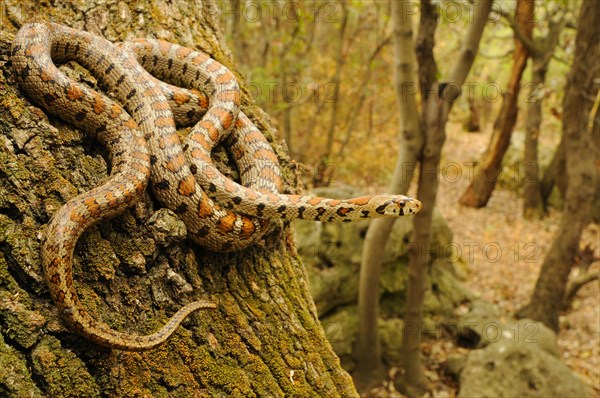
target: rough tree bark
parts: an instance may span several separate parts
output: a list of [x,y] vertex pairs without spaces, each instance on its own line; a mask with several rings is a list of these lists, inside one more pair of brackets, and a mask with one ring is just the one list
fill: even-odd
[[591,220],[592,205],[597,194],[598,164],[598,142],[594,140],[593,124],[592,120],[595,115],[590,114],[599,90],[600,65],[597,60],[600,59],[600,23],[600,2],[584,1],[580,12],[573,64],[568,76],[563,103],[563,142],[566,161],[567,181],[567,190],[562,222],[551,247],[544,260],[530,303],[517,312],[518,317],[529,318],[542,322],[555,331],[559,329],[558,317],[562,308],[569,274],[577,253],[582,231]]
[[[164,216],[150,192],[121,216],[90,229],[77,245],[74,267],[77,291],[90,312],[120,330],[146,334],[164,323],[183,303],[201,297],[216,301],[219,309],[192,315],[166,344],[148,352],[130,353],[102,348],[65,329],[47,291],[39,259],[40,233],[52,214],[69,198],[98,184],[107,177],[107,166],[98,147],[82,133],[51,117],[49,121],[40,109],[30,104],[17,88],[8,55],[10,43],[18,25],[33,17],[40,16],[119,41],[135,37],[157,37],[206,51],[235,71],[223,39],[217,10],[211,2],[173,0],[168,3],[144,2],[29,2],[6,1],[0,11],[5,11],[0,37],[0,261],[0,395],[8,397],[319,397],[357,397],[350,376],[344,371],[326,339],[307,287],[307,274],[296,253],[288,229],[277,228],[258,245],[238,253],[212,253],[187,241],[182,223]],[[273,142],[274,131],[266,116],[250,100],[247,88],[242,81],[244,110]],[[273,143],[283,162],[288,189],[295,184],[280,145]]]
[[[508,148],[518,112],[517,100],[519,95],[521,78],[529,56],[527,49],[523,43],[517,37],[513,57],[513,63],[506,91],[503,96],[502,106],[494,126],[494,130],[488,147],[484,153],[471,183],[460,199],[460,204],[472,207],[482,207],[486,205],[493,191],[502,168],[502,160]],[[533,26],[534,0],[518,0],[515,12],[515,19],[526,37],[531,38]]]
[[[418,160],[420,164],[417,196],[423,202],[423,208],[414,221],[413,237],[410,246],[409,275],[404,322],[404,376],[396,382],[399,389],[412,396],[421,396],[427,388],[420,359],[422,308],[424,292],[424,276],[429,258],[430,227],[437,194],[439,165],[442,147],[445,140],[445,127],[449,113],[471,68],[478,50],[479,44],[492,4],[492,0],[479,1],[474,7],[473,19],[467,31],[455,63],[444,85],[437,82],[438,69],[433,55],[434,39],[438,16],[435,6],[428,0],[421,0],[421,19],[416,46],[416,52],[419,68],[418,83],[408,66],[405,43],[412,41],[412,29],[409,23],[411,11],[414,5],[409,2],[395,2],[396,42],[398,103],[400,112],[400,150],[390,189],[391,192],[406,192]],[[379,286],[383,253],[393,222],[376,220],[370,224],[363,249],[359,286],[359,338],[356,350],[357,356],[366,351],[372,352],[362,358],[374,367],[380,366],[379,338],[377,329]],[[412,107],[414,99],[410,90],[418,84],[421,91],[423,113],[418,127],[419,119]],[[362,376],[372,377],[363,381],[365,385],[376,383],[380,374],[376,372],[368,374],[365,366]]]

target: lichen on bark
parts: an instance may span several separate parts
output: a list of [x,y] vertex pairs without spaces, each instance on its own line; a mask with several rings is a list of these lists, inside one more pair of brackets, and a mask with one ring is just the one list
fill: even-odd
[[[0,396],[203,397],[328,397],[357,395],[349,375],[343,371],[322,330],[308,289],[306,272],[296,253],[287,228],[276,227],[261,243],[240,253],[211,253],[183,238],[179,227],[164,211],[149,192],[121,216],[88,229],[77,245],[73,267],[78,295],[90,313],[122,331],[149,333],[165,323],[169,316],[185,303],[198,298],[209,298],[219,304],[217,309],[192,315],[166,344],[148,352],[132,354],[96,346],[65,328],[48,294],[40,263],[39,248],[44,227],[54,212],[70,198],[99,184],[109,175],[105,152],[83,133],[54,118],[49,119],[19,91],[8,56],[11,38],[20,24],[37,15],[116,40],[137,37],[157,37],[204,50],[235,71],[235,67],[218,28],[220,23],[214,3],[177,1],[167,3],[142,1],[70,2],[56,8],[44,3],[6,1],[0,17],[6,22],[0,32],[0,240],[0,372]],[[242,80],[244,110],[264,132],[282,161],[285,176],[295,176],[287,167],[288,159],[267,116],[253,104]],[[286,178],[286,189],[293,190],[297,184],[293,178]]]

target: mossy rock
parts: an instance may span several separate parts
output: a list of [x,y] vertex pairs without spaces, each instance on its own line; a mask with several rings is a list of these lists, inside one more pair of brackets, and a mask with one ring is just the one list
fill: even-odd
[[591,397],[591,390],[559,359],[555,334],[542,324],[529,320],[522,320],[500,332],[498,340],[489,344],[484,348],[471,351],[462,366],[454,366],[460,373],[459,379],[460,387],[458,397],[490,396],[503,397]]

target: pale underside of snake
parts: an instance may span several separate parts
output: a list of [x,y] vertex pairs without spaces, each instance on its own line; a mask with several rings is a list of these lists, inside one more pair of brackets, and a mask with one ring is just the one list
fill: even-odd
[[[92,34],[45,22],[24,24],[15,37],[11,60],[21,86],[29,96],[48,111],[92,135],[109,150],[112,175],[105,183],[72,199],[54,214],[47,228],[41,250],[42,263],[52,297],[68,324],[85,337],[107,347],[135,351],[146,350],[164,342],[190,313],[203,308],[216,308],[214,303],[202,300],[185,305],[159,330],[149,335],[122,333],[91,317],[78,298],[73,285],[72,267],[73,251],[78,238],[89,226],[120,213],[139,198],[151,180],[154,194],[163,205],[173,210],[187,225],[189,238],[206,248],[217,251],[240,250],[252,244],[267,231],[272,220],[292,220],[297,218],[320,221],[343,221],[386,216],[395,217],[418,212],[420,201],[400,195],[379,195],[343,200],[280,194],[282,183],[277,157],[263,135],[240,110],[240,91],[234,75],[222,65],[204,53],[162,41],[141,39],[116,45]],[[109,90],[125,109],[104,95],[66,77],[54,64],[74,59],[88,69]],[[211,151],[222,141],[227,146],[239,169],[241,185],[222,175],[211,160]],[[182,145],[175,129],[175,121],[188,125],[197,121]]]

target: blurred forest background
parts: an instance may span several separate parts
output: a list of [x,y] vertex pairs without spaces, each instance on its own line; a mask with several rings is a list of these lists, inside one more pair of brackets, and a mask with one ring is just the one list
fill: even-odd
[[[432,238],[431,244],[441,244],[446,252],[451,251],[452,273],[479,298],[494,304],[499,322],[514,323],[516,318],[537,318],[528,306],[546,257],[560,231],[561,216],[568,184],[562,139],[566,79],[573,64],[582,1],[495,1],[486,23],[474,63],[449,114],[439,168],[436,208],[453,234],[445,244]],[[417,90],[416,75],[422,83],[423,65],[415,66],[414,79],[399,90],[395,67],[399,53],[394,51],[394,13],[409,19],[413,27],[410,38],[423,53],[421,24],[437,20],[431,52],[438,65],[435,79],[450,75],[478,9],[470,1],[399,1],[401,12],[389,1],[233,1],[219,2],[228,43],[256,102],[271,116],[299,169],[306,187],[323,193],[352,188],[369,193],[389,190],[402,140],[399,136],[399,104],[416,95],[420,113],[426,101],[421,90]],[[546,320],[551,329],[559,331],[560,357],[584,382],[600,395],[600,322],[598,278],[598,186],[591,216],[586,219],[578,248],[566,267],[569,278],[564,305],[560,293],[544,297],[560,306],[559,324]],[[383,341],[383,362],[392,369],[386,377],[365,376],[353,339],[339,331],[349,326],[331,314],[333,305],[320,305],[318,292],[315,299],[338,355],[359,386],[368,386],[372,380],[390,380],[407,369],[390,366],[389,342]],[[436,396],[451,396],[457,392],[456,381],[442,370],[468,351],[435,334],[419,343],[425,362],[425,375]],[[312,242],[300,225],[299,242],[308,241],[305,262],[318,268],[347,261],[360,263],[360,254],[346,255],[349,248],[340,244],[345,239],[337,235]],[[488,187],[477,186],[478,165],[491,159],[497,159],[497,171],[491,170]],[[596,66],[588,124],[598,117],[598,70]],[[590,151],[597,161],[593,172],[597,177],[599,136],[596,130]],[[401,180],[411,179],[413,164],[403,165]],[[373,390],[374,397],[392,393],[390,385]],[[458,304],[453,315],[474,310],[472,305]],[[408,193],[416,195],[416,181]],[[398,276],[384,271],[384,279]],[[423,12],[438,16],[427,19]],[[590,34],[598,40],[597,31]]]
[[[396,158],[398,119],[394,82],[391,4],[386,1],[324,1],[246,2],[236,1],[222,3],[228,41],[240,70],[250,87],[254,99],[277,121],[280,134],[286,141],[292,158],[310,167],[315,173],[307,182],[318,185],[339,181],[358,181],[365,185],[387,186],[393,170],[389,161]],[[451,133],[477,127],[484,133],[489,130],[499,110],[511,67],[514,44],[512,29],[506,20],[493,12],[485,29],[480,50],[468,78],[464,90],[450,117]],[[543,95],[544,114],[540,150],[541,166],[548,166],[560,137],[560,110],[566,73],[572,60],[575,32],[572,27],[561,31],[561,41],[554,54],[543,90],[532,83],[530,68],[524,73],[522,98],[519,102],[524,111],[529,102]],[[468,2],[454,1],[437,2],[440,17],[434,50],[441,76],[447,75],[461,44],[462,35],[472,19],[473,8]],[[579,2],[552,2],[547,8],[568,8],[571,20],[576,17]],[[519,183],[511,172],[502,180],[505,187],[516,188]],[[544,35],[544,8],[540,5],[535,14]],[[413,2],[409,12],[418,26],[419,2]],[[501,1],[498,5],[508,10],[515,10],[515,2]],[[523,146],[524,136],[516,132],[515,144]],[[477,159],[477,153],[467,154],[464,163]],[[521,117],[519,131],[524,131],[524,121]],[[508,166],[516,167],[514,159]],[[470,141],[475,135],[465,135]],[[473,117],[478,120],[471,126]]]

